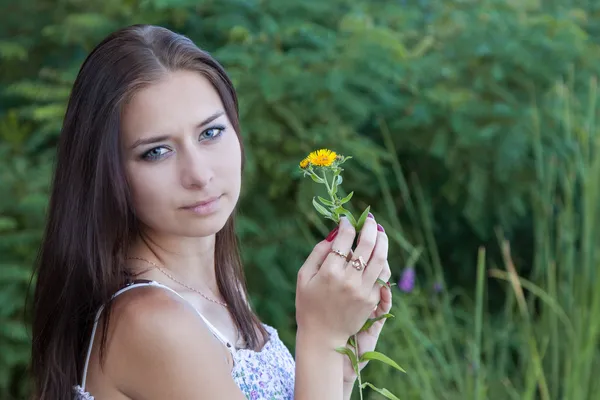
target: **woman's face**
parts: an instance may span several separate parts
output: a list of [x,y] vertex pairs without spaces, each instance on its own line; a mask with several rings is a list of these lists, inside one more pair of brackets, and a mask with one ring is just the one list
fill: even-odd
[[212,235],[222,229],[238,201],[241,183],[241,150],[238,138],[227,116],[218,92],[207,79],[197,72],[180,71],[169,74],[159,81],[137,92],[123,110],[121,125],[121,137],[127,178],[132,191],[134,206],[138,219],[148,230],[161,234],[190,237],[202,237]]

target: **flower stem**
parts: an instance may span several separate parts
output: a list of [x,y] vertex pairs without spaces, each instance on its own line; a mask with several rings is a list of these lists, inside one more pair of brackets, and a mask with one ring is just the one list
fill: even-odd
[[[360,367],[360,361],[358,361],[356,366],[357,372],[358,387],[360,400],[363,400],[362,382],[361,378]],[[355,333],[354,338],[354,348],[357,359],[359,359],[359,350],[358,345],[357,336]]]
[[332,190],[329,185],[328,183],[327,176],[325,171],[323,171],[323,175],[322,179],[323,179],[327,189],[329,195],[331,196]]
[[330,208],[330,210],[336,218],[336,221],[339,222],[339,216],[337,212],[335,210],[338,206],[338,200],[337,196],[333,194],[333,185],[335,185],[335,181],[337,177],[338,176],[334,174],[331,187],[330,185],[329,185],[326,172],[324,170],[323,175],[323,177],[318,176],[324,181],[324,183],[326,186],[328,194],[333,204]]

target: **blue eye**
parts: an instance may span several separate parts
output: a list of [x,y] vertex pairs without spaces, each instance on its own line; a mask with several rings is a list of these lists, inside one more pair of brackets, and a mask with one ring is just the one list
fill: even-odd
[[[169,153],[171,150],[166,147],[162,146],[158,146],[149,150],[141,155],[140,158],[146,161],[156,161],[163,158],[165,154]],[[203,141],[206,140],[210,141],[215,140],[222,136],[222,135],[225,130],[225,126],[214,126],[202,132],[200,135],[199,141]]]
[[141,156],[142,159],[151,161],[159,159],[165,154],[169,151],[164,147],[157,147],[148,151]]
[[217,138],[220,137],[225,129],[225,127],[221,126],[217,126],[219,127],[214,127],[210,128],[203,132],[200,136],[200,140],[205,139],[212,140]]

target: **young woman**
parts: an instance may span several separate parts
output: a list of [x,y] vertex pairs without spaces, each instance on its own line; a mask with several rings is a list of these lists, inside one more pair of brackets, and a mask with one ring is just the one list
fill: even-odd
[[[297,337],[295,361],[278,337],[276,330],[260,322],[246,300],[246,288],[234,230],[234,215],[239,196],[244,160],[235,89],[220,64],[186,38],[161,27],[135,25],[114,33],[101,42],[86,59],[74,84],[60,138],[47,227],[39,257],[34,303],[32,363],[36,399],[54,399],[269,399],[327,400],[349,398],[356,377],[346,357],[336,352],[369,317],[389,311],[392,291],[375,283],[377,278],[388,281],[387,236],[371,215],[360,234],[357,246],[353,248],[356,233],[346,219],[315,247],[298,272],[296,301]],[[358,336],[361,352],[374,349],[383,323],[379,323]]]

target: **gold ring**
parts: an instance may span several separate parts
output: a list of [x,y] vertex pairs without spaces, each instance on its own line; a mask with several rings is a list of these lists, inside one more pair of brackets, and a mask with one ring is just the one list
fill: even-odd
[[331,252],[345,259],[346,260],[348,256],[348,255],[344,253],[339,250],[335,249],[332,249]]
[[361,255],[358,258],[351,261],[351,264],[356,270],[361,271],[367,267],[367,265],[364,261]]

